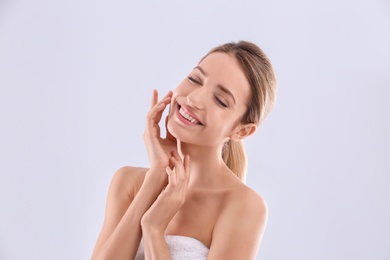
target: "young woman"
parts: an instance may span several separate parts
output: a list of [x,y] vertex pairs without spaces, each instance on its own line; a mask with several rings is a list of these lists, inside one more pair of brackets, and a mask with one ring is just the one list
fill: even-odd
[[[104,223],[92,256],[93,259],[250,259],[255,258],[265,228],[267,217],[267,207],[265,202],[259,195],[244,184],[246,163],[245,155],[241,140],[255,132],[256,128],[269,112],[274,104],[276,84],[275,76],[269,60],[259,47],[249,42],[242,41],[237,43],[229,43],[215,48],[209,52],[173,92],[169,92],[158,102],[158,93],[154,89],[150,110],[148,114],[144,138],[150,162],[150,168],[122,167],[114,175],[109,189]],[[169,113],[165,121],[167,132],[166,138],[161,138],[159,124],[163,111],[170,105]]]

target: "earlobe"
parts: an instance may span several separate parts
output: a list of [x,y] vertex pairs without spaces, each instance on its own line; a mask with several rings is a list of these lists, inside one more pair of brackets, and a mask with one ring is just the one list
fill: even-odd
[[234,142],[243,140],[243,139],[252,134],[256,131],[257,127],[257,125],[252,123],[248,124],[236,126],[238,127],[236,129],[230,137],[230,140]]

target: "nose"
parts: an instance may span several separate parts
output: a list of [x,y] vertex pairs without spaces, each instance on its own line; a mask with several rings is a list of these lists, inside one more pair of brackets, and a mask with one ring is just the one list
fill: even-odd
[[197,109],[200,110],[204,109],[204,103],[206,99],[205,90],[204,86],[193,91],[187,95],[187,104],[192,107]]

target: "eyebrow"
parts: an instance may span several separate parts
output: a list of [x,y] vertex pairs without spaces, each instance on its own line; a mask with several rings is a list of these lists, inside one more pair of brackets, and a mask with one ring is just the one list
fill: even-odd
[[234,102],[235,105],[236,103],[235,99],[232,93],[226,88],[220,84],[217,85],[217,86],[220,90],[229,95],[230,95]]
[[193,69],[198,69],[203,75],[203,76],[207,77],[208,76],[206,72],[199,66],[197,66]]

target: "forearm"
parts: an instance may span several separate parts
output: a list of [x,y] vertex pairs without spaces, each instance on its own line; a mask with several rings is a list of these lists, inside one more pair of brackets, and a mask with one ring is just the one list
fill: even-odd
[[[144,213],[146,212],[156,199],[160,191],[157,184],[153,186],[148,183],[144,183],[122,217],[121,219],[113,231],[104,243],[96,251],[92,257],[92,259],[134,259],[136,253],[142,236],[142,232],[140,224],[140,221]],[[149,172],[146,174],[154,174]]]
[[140,218],[136,209],[135,204],[131,204],[122,218],[112,233],[108,238],[96,252],[92,257],[93,260],[114,259],[134,259],[142,235],[140,225],[139,227]]
[[183,163],[177,152],[174,152],[171,161],[173,165],[173,170],[169,168],[167,170],[168,176],[168,184],[164,190],[159,196],[154,203],[143,216],[141,222],[144,244],[145,258],[149,260],[167,260],[171,259],[170,253],[164,236],[165,230],[172,219],[184,202],[189,179],[189,158],[187,154]]
[[144,247],[145,259],[148,260],[170,260],[171,258],[169,250],[167,244],[165,240],[164,233],[158,232],[152,232],[148,230],[143,229],[143,239]]

